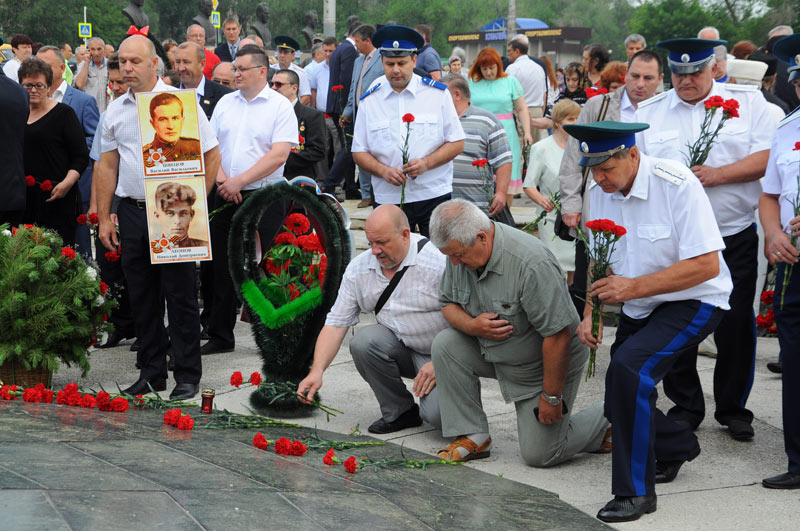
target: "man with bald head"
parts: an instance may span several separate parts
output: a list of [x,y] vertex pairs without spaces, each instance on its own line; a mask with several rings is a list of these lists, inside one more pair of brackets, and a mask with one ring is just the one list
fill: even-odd
[[[382,205],[375,209],[366,221],[365,231],[371,250],[354,258],[347,267],[335,302],[318,337],[311,369],[307,377],[297,386],[301,401],[311,401],[323,384],[323,374],[335,357],[349,328],[358,324],[360,313],[375,312],[377,324],[359,327],[350,341],[350,351],[357,370],[372,389],[380,406],[381,418],[368,427],[368,432],[383,434],[421,425],[423,419],[437,428],[441,427],[436,382],[430,355],[432,342],[438,333],[448,327],[438,303],[440,278],[445,268],[445,257],[421,235],[410,231],[408,218],[396,205]],[[421,400],[418,407],[403,381],[402,377],[413,378],[413,393]]]
[[[141,371],[138,381],[123,391],[133,395],[166,389],[167,367],[166,354],[170,340],[175,363],[174,374],[176,385],[170,396],[174,399],[190,399],[196,395],[202,373],[200,353],[200,321],[196,295],[195,262],[177,262],[153,265],[150,261],[150,250],[145,197],[144,171],[139,134],[136,94],[147,92],[164,92],[178,90],[161,81],[157,74],[158,61],[153,43],[144,36],[135,35],[123,40],[119,50],[120,73],[128,86],[127,94],[111,102],[103,122],[101,155],[95,178],[99,227],[98,235],[104,246],[113,252],[122,248],[121,261],[134,313],[136,333],[140,343],[137,359]],[[217,173],[220,161],[218,143],[206,117],[197,105],[201,150],[204,154],[206,187],[210,189]],[[117,211],[119,234],[111,218],[111,203],[115,194],[122,198]],[[165,298],[169,315],[169,336],[163,322],[163,302]]]
[[205,57],[205,65],[203,70],[203,74],[207,79],[211,79],[213,70],[216,65],[221,62],[220,58],[213,52],[205,48],[206,37],[206,33],[202,25],[196,24],[192,24],[187,29],[187,41],[195,42],[202,47]]
[[213,81],[231,89],[235,90],[236,88],[234,80],[233,64],[228,62],[222,62],[215,66],[212,72],[212,79]]

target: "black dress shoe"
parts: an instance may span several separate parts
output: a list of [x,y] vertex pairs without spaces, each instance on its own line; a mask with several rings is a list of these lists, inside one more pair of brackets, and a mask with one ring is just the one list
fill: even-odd
[[800,488],[800,474],[796,474],[789,472],[782,474],[762,480],[762,485],[767,488],[776,489],[796,489]]
[[205,340],[206,341],[211,339],[207,328],[205,326],[201,331],[200,338],[201,340]]
[[688,459],[685,461],[657,461],[656,466],[655,483],[667,483],[673,481],[676,477],[680,469],[685,462],[693,460],[702,452],[698,443],[690,453]]
[[130,349],[130,351],[134,351],[134,352],[138,351],[140,347],[140,343],[138,337],[131,346]]
[[782,374],[782,364],[781,360],[776,362],[768,362],[767,364],[767,368],[770,372],[778,374]]
[[400,415],[396,420],[389,422],[385,421],[382,417],[369,426],[368,432],[378,434],[384,434],[391,433],[405,429],[420,426],[423,422],[419,414],[419,407],[415,403],[412,408]]
[[131,338],[135,336],[129,336],[115,332],[114,332],[109,335],[106,342],[101,345],[97,345],[96,348],[102,349],[115,347],[121,342]]
[[197,394],[199,390],[199,384],[183,383],[178,383],[170,394],[170,399],[177,400],[183,400],[190,399],[194,398]]
[[154,391],[162,391],[166,390],[166,379],[154,379],[149,381],[144,379],[140,379],[129,387],[123,390],[122,393],[135,396],[139,394],[146,394],[151,392],[150,387]]
[[221,345],[212,341],[210,341],[201,347],[201,355],[209,355],[221,353],[233,352],[235,349],[235,345],[225,346],[227,345]]
[[732,438],[738,441],[749,441],[753,439],[754,435],[754,431],[751,423],[743,420],[734,419],[727,422],[727,427]]
[[657,508],[657,498],[655,493],[649,495],[632,497],[618,496],[606,504],[606,506],[598,512],[597,518],[605,522],[620,522],[633,521],[638,519],[643,515],[655,512]]

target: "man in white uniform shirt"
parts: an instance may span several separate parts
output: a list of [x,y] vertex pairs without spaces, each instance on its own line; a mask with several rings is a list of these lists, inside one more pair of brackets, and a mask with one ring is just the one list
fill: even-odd
[[[302,401],[311,401],[323,384],[323,374],[335,357],[349,328],[359,323],[359,313],[375,312],[377,324],[358,328],[350,342],[350,349],[356,368],[372,389],[379,403],[382,417],[367,428],[370,433],[389,433],[421,425],[423,419],[439,429],[441,424],[435,378],[431,356],[431,346],[436,335],[448,326],[440,310],[438,299],[439,280],[445,268],[445,257],[425,238],[410,231],[407,217],[396,205],[384,205],[375,209],[366,221],[365,230],[371,249],[354,258],[346,268],[337,298],[317,339],[313,363],[308,376],[297,386]],[[418,407],[401,378],[414,378],[413,392],[421,400]]]
[[[688,149],[698,138],[705,113],[704,101],[713,96],[738,100],[740,117],[728,120],[713,144],[706,162],[690,168],[699,179],[711,203],[717,224],[725,242],[723,257],[731,273],[734,288],[730,300],[731,309],[723,318],[714,335],[718,350],[714,377],[715,419],[726,427],[735,440],[749,440],[753,438],[752,413],[745,406],[752,384],[756,344],[753,304],[756,289],[758,240],[754,214],[761,189],[759,179],[765,174],[771,140],[776,128],[764,98],[757,87],[715,83],[716,63],[714,57],[714,47],[726,42],[700,39],[676,39],[656,45],[670,50],[668,61],[672,74],[673,89],[639,104],[635,117],[636,122],[650,123],[651,128],[637,135],[637,144],[646,155],[688,163]],[[677,404],[668,414],[695,429],[704,418],[705,408],[702,391],[696,368],[696,349],[682,356],[664,380],[665,394]],[[712,126],[716,127],[721,113],[717,111]]]
[[[453,159],[463,150],[465,135],[446,85],[413,74],[417,50],[425,44],[422,36],[412,29],[402,26],[386,26],[374,33],[373,41],[378,43],[385,75],[378,78],[362,96],[355,124],[352,152],[356,164],[372,175],[372,190],[375,203],[401,205],[410,222],[412,230],[418,227],[420,233],[427,236],[430,216],[435,206],[449,199],[452,191]],[[406,138],[406,124],[402,119],[409,114],[413,115],[408,142],[408,163],[404,165],[401,150]]]
[[[298,123],[291,102],[267,86],[268,59],[264,51],[253,44],[240,48],[234,61],[235,82],[239,90],[224,96],[217,105],[210,124],[219,141],[222,160],[216,180],[218,196],[215,209],[229,202],[235,203],[233,207],[226,208],[214,216],[211,224],[215,295],[208,328],[210,339],[202,348],[203,355],[233,351],[235,344],[233,331],[236,318],[236,297],[228,266],[227,249],[232,217],[247,195],[282,178],[284,166],[292,147],[298,144]],[[265,232],[274,221],[283,222],[284,206],[275,204],[261,221]],[[271,237],[262,232],[266,240],[271,242]]]
[[[100,239],[109,250],[121,249],[121,259],[134,313],[136,334],[141,344],[137,356],[141,371],[138,381],[123,391],[133,395],[166,389],[167,366],[166,355],[170,340],[175,362],[174,376],[177,384],[169,397],[176,399],[192,399],[197,393],[202,372],[200,354],[200,326],[194,261],[153,265],[150,261],[150,249],[146,214],[144,172],[139,135],[138,112],[135,95],[144,92],[160,92],[176,90],[159,79],[156,72],[158,61],[154,45],[146,37],[135,35],[124,40],[119,49],[120,70],[130,90],[126,95],[111,102],[103,124],[101,157],[95,177]],[[198,117],[201,144],[205,159],[206,185],[210,189],[219,166],[218,144],[204,114],[198,106]],[[115,191],[122,200],[118,208],[119,237],[111,217],[111,204]],[[167,335],[162,316],[163,300],[166,299],[170,329]]]
[[285,69],[289,69],[295,71],[300,79],[299,90],[299,99],[302,104],[306,105],[310,105],[311,99],[311,89],[308,77],[304,69],[299,66],[294,62],[296,50],[300,49],[299,43],[291,37],[285,36],[276,36],[273,43],[277,46],[278,63],[269,67],[276,70]]
[[[545,130],[534,128],[533,119],[542,118],[547,90],[547,83],[546,74],[543,68],[532,60],[528,55],[529,45],[527,37],[519,35],[509,42],[507,51],[510,62],[506,72],[517,79],[523,87],[525,100],[529,111],[531,122],[531,132],[534,144],[546,136]],[[522,131],[521,126],[518,126],[518,132]],[[519,138],[525,138],[522,134]]]

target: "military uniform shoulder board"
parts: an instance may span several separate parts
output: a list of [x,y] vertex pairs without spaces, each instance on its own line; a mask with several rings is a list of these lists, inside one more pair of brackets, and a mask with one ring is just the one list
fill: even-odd
[[421,80],[423,83],[429,86],[437,88],[441,90],[446,90],[448,86],[444,84],[427,77],[422,77]]
[[368,96],[377,90],[381,85],[381,83],[378,83],[362,94],[360,98],[359,97],[359,101],[363,100]]
[[675,185],[680,186],[684,182],[686,178],[684,174],[685,173],[685,169],[678,166],[674,166],[663,162],[659,162],[652,167],[652,173],[656,176],[661,178]]
[[779,122],[777,127],[779,128],[787,124],[800,117],[800,105],[787,115]]
[[737,91],[754,91],[761,89],[757,86],[753,85],[737,84],[725,84],[725,88],[728,90]]
[[639,103],[637,108],[640,108],[648,106],[667,97],[669,91],[666,91],[658,95],[654,96]]

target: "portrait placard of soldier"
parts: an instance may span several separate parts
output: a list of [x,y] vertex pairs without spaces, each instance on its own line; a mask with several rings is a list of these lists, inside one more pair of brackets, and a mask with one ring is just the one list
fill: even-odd
[[137,93],[137,99],[140,135],[145,178],[168,175],[194,175],[204,173],[203,161],[197,113],[197,101],[194,89],[154,93]]
[[155,179],[145,180],[146,192],[146,202],[150,244],[151,263],[159,263],[185,261],[211,260],[210,235],[204,176]]

